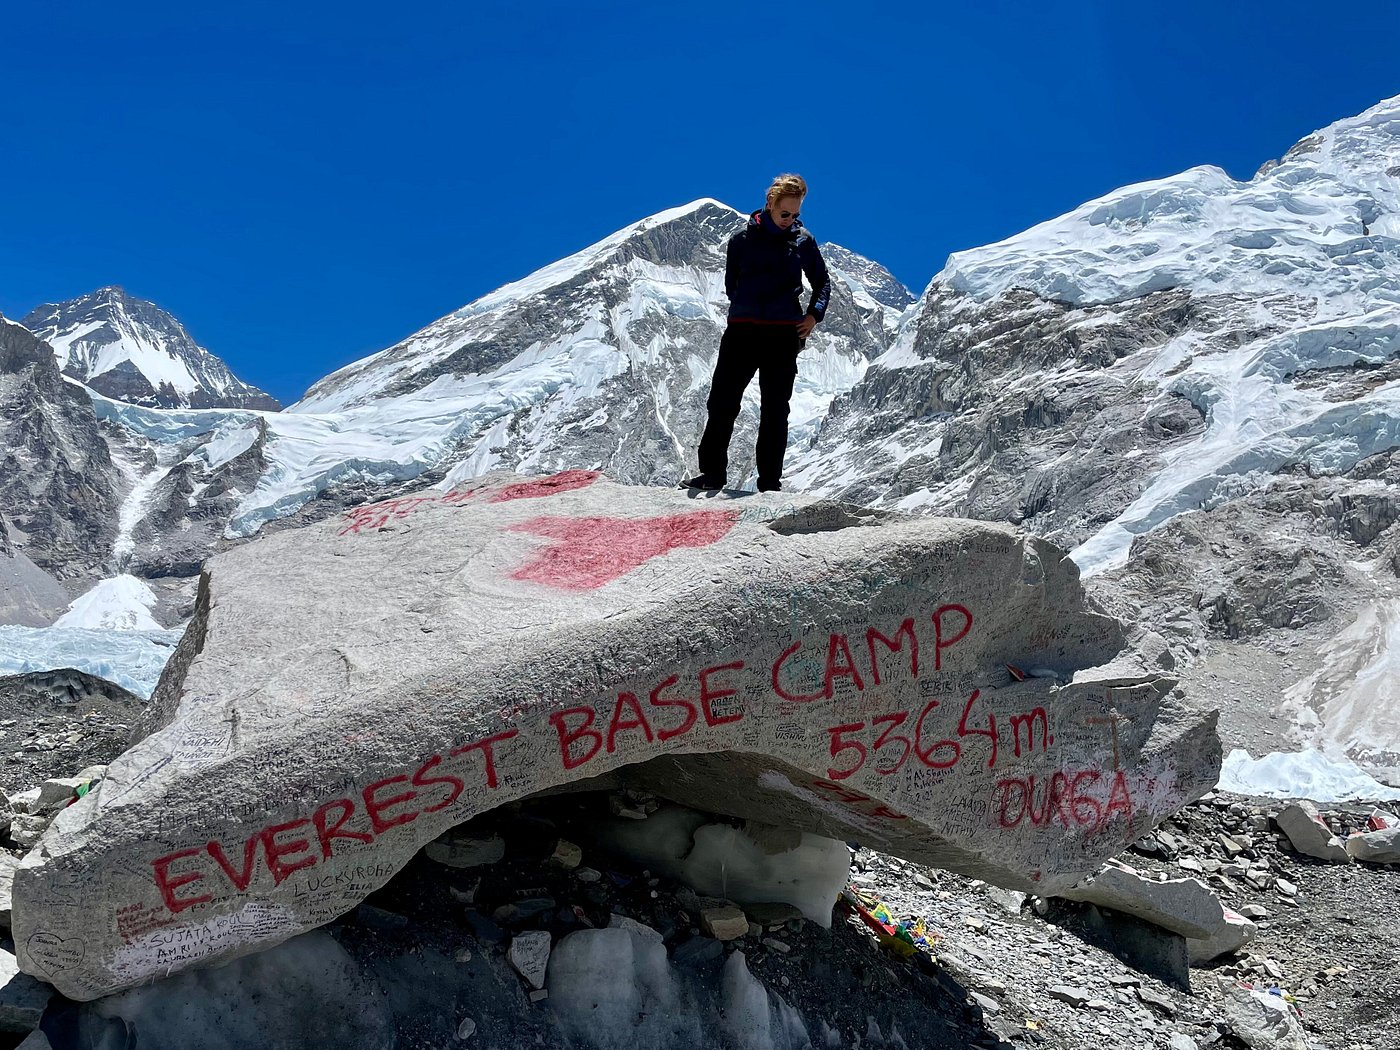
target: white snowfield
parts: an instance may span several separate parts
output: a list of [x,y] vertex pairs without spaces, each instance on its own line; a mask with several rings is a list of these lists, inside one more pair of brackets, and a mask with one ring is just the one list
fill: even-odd
[[[983,301],[1017,287],[1080,306],[1109,304],[1165,289],[1186,288],[1197,294],[1236,294],[1258,300],[1256,309],[1286,331],[1233,348],[1192,337],[1166,343],[1144,374],[1165,392],[1185,395],[1206,413],[1206,431],[1197,443],[1186,445],[1122,515],[1072,553],[1086,576],[1123,565],[1133,539],[1183,512],[1217,505],[1246,488],[1259,487],[1280,467],[1303,463],[1321,474],[1346,471],[1362,458],[1400,446],[1400,384],[1387,382],[1358,403],[1332,402],[1291,382],[1302,371],[1384,363],[1400,353],[1400,179],[1391,173],[1400,165],[1400,100],[1397,96],[1355,117],[1336,122],[1300,143],[1278,167],[1245,183],[1215,167],[1199,167],[1169,178],[1123,188],[1009,239],[951,256],[936,281]],[[889,368],[915,362],[907,348],[897,347],[876,362]]]

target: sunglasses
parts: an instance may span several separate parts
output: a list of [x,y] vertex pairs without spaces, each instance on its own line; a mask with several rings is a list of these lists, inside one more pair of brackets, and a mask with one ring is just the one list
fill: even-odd
[[780,218],[785,220],[790,218],[795,219],[800,218],[800,212],[780,211],[778,214]]

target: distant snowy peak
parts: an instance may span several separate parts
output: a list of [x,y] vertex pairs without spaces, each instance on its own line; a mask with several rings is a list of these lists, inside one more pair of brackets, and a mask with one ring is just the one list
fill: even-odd
[[1400,100],[1398,96],[1304,138],[1277,163],[1266,164],[1250,182],[1239,182],[1217,167],[1201,166],[1164,179],[1127,186],[1004,241],[952,255],[934,283],[986,302],[1016,287],[1078,306],[1118,302],[1177,287],[1201,293],[1311,295],[1346,310],[1376,290],[1378,272],[1391,267],[1400,245]]
[[140,405],[167,408],[249,408],[276,411],[281,406],[268,394],[238,380],[223,361],[198,345],[174,317],[151,302],[132,297],[118,287],[110,286],[76,299],[37,307],[22,320],[23,325],[54,348],[61,370],[107,396]]

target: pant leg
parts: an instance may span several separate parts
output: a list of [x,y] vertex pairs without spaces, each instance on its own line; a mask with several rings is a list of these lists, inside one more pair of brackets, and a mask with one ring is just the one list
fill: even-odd
[[776,327],[770,331],[761,358],[759,373],[761,405],[756,455],[759,485],[776,487],[780,482],[787,442],[790,402],[797,372],[797,358],[801,343],[794,328]]
[[720,482],[727,479],[728,449],[744,391],[759,367],[758,348],[743,326],[730,325],[723,334],[707,403],[708,418],[699,447],[699,470],[703,474]]

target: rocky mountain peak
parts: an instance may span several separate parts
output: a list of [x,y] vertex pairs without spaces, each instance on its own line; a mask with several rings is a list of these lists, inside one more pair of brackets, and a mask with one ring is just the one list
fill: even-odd
[[821,250],[829,268],[843,276],[854,292],[859,289],[876,302],[901,311],[912,305],[916,300],[916,296],[883,266],[837,244],[827,242],[821,245]]
[[51,348],[24,327],[0,316],[0,374],[16,374],[32,369],[44,375],[45,381],[51,383],[57,380],[58,373]]
[[62,371],[108,397],[150,407],[181,408],[225,407],[276,410],[281,406],[267,394],[237,379],[223,361],[196,343],[176,318],[152,302],[132,296],[119,286],[109,285],[83,296],[60,303],[43,304],[26,315],[22,325],[50,344]]

